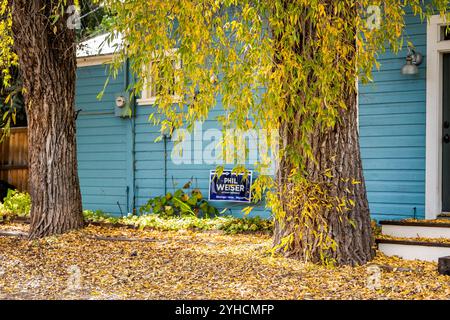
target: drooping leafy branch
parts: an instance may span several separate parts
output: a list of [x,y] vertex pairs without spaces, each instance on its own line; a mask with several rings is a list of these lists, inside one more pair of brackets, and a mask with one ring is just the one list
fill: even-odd
[[[313,150],[312,140],[317,136],[331,132],[345,120],[346,110],[354,108],[358,80],[371,81],[373,68],[379,66],[378,55],[388,49],[398,53],[405,39],[405,16],[408,8],[424,20],[432,14],[445,14],[450,0],[296,0],[292,1],[282,0],[265,1],[251,0],[182,0],[173,1],[152,0],[95,0],[102,3],[112,17],[107,23],[112,38],[122,36],[124,44],[117,53],[111,72],[116,75],[127,58],[137,79],[132,88],[137,95],[152,81],[157,90],[155,118],[164,132],[185,126],[192,127],[195,121],[205,120],[220,100],[224,111],[218,119],[225,128],[234,127],[243,130],[258,127],[269,132],[279,132],[281,141],[278,158],[285,172],[276,179],[262,175],[256,182],[255,200],[268,190],[269,205],[279,220],[285,220],[287,210],[305,211],[283,197],[283,192],[291,190],[293,185],[300,188],[291,195],[294,202],[307,192],[324,195],[322,200],[314,200],[308,213],[317,217],[311,219],[314,239],[329,247],[334,247],[326,238],[330,236],[330,230],[324,225],[329,217],[330,207],[341,209],[333,211],[351,211],[352,203],[333,194],[330,190],[342,180],[351,181],[344,188],[359,185],[351,176],[334,181],[331,168],[324,168],[323,176],[329,181],[316,181],[306,174],[308,167],[320,162]],[[0,0],[2,4],[0,14],[7,17],[0,26],[0,62],[2,69],[9,66],[14,59],[10,49],[9,0]],[[178,60],[182,62],[182,68],[176,68]],[[309,221],[300,221],[304,226]]]
[[[359,196],[365,198],[365,188],[352,176],[333,177],[340,169],[318,165],[321,160],[332,164],[336,155],[320,160],[314,152],[312,142],[316,136],[332,132],[347,119],[343,115],[354,109],[358,81],[371,82],[373,70],[379,67],[378,55],[389,49],[395,53],[401,49],[407,37],[405,33],[405,17],[408,10],[425,20],[433,14],[445,15],[449,0],[300,0],[290,1],[224,0],[130,1],[104,0],[114,19],[110,26],[111,38],[122,36],[124,44],[116,57],[112,70],[115,74],[125,60],[129,59],[132,71],[137,75],[137,83],[132,86],[136,95],[152,80],[159,88],[155,112],[163,132],[184,126],[192,127],[195,121],[204,121],[220,100],[224,113],[217,118],[225,128],[233,127],[243,130],[258,127],[270,132],[278,132],[280,137],[279,162],[281,171],[286,171],[275,179],[262,175],[254,185],[254,198],[259,200],[266,191],[268,204],[280,224],[290,219],[297,219],[292,230],[297,230],[300,243],[306,233],[311,234],[309,245],[323,246],[325,251],[334,247],[331,230],[326,224],[331,212],[344,214],[339,220],[346,220],[345,216],[355,205],[352,195],[358,188]],[[321,167],[320,179],[307,174],[313,166]],[[153,61],[158,61],[158,76],[150,69]],[[182,68],[174,68],[174,60],[182,62]],[[348,218],[348,224],[357,228],[354,221]],[[350,130],[357,136],[356,124]],[[288,247],[291,236],[287,236],[285,242]],[[177,81],[167,81],[174,74]],[[177,97],[176,104],[173,100],[173,91]],[[294,216],[285,213],[296,210]]]
[[[26,125],[26,119],[25,110],[22,92],[22,80],[18,71],[18,58],[13,49],[13,36],[11,32],[11,9],[14,2],[6,0],[1,0],[0,13],[0,51],[0,68],[1,72],[0,79],[0,128],[3,128],[3,132],[7,134],[11,126],[22,126]],[[96,34],[101,31],[100,27],[105,16],[105,11],[102,6],[94,4],[92,0],[82,0],[80,1],[75,1],[75,5],[79,7],[78,17],[80,22],[79,29],[76,30],[77,42]],[[61,15],[61,5],[65,4],[65,1],[55,1],[53,18],[55,22]]]
[[[133,70],[139,78],[135,86],[136,92],[140,92],[149,80],[151,73],[148,69],[151,61],[158,60],[161,76],[156,80],[161,88],[158,97],[158,111],[164,115],[162,130],[177,128],[207,118],[210,110],[217,106],[216,100],[221,99],[225,114],[218,119],[226,126],[233,124],[242,129],[248,129],[250,118],[254,125],[270,130],[279,128],[280,121],[293,121],[299,110],[303,117],[298,141],[308,150],[308,133],[316,126],[331,128],[339,118],[339,110],[345,108],[347,93],[342,90],[344,85],[357,80],[370,81],[374,65],[379,67],[378,56],[388,48],[396,52],[403,46],[405,23],[405,10],[410,7],[413,13],[424,19],[432,14],[445,14],[449,0],[424,1],[420,0],[367,0],[353,1],[307,0],[285,1],[223,0],[137,1],[102,0],[114,17],[110,31],[114,32],[111,37],[122,36],[125,44],[124,49],[119,52],[114,67],[116,71],[125,59],[129,59]],[[177,79],[175,91],[180,93],[179,103],[174,104],[171,92],[173,84],[166,79],[175,73]],[[182,69],[175,69],[173,59],[182,60]],[[313,25],[315,32],[310,35],[305,27]],[[304,155],[300,155],[295,161],[299,164]],[[355,41],[347,41],[349,34]]]

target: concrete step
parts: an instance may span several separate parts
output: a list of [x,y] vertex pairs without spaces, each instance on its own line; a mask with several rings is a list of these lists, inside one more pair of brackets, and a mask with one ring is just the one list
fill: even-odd
[[382,235],[398,238],[420,238],[441,239],[441,238],[450,240],[450,219],[448,223],[441,221],[427,221],[381,221],[380,223],[382,227]]
[[408,239],[377,239],[378,249],[386,255],[389,256],[396,256],[408,260],[416,260],[438,262],[440,258],[450,256],[450,243],[439,243],[435,241],[423,239],[419,241]]

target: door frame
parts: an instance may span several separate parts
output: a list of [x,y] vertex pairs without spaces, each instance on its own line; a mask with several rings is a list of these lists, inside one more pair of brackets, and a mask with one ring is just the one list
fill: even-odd
[[443,83],[443,53],[450,53],[450,41],[441,41],[441,27],[450,23],[445,21],[440,15],[435,15],[430,18],[427,28],[427,58],[426,101],[426,171],[425,178],[426,182],[425,187],[425,215],[426,219],[436,219],[441,212],[442,208],[442,132],[443,96],[442,91]]

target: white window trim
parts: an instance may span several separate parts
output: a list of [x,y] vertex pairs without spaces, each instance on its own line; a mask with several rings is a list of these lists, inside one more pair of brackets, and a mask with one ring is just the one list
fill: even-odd
[[156,97],[151,97],[153,98],[141,98],[136,100],[138,105],[143,106],[148,105],[152,105],[156,104]]
[[427,60],[426,101],[426,181],[425,204],[425,215],[427,219],[434,219],[441,213],[442,207],[442,108],[443,53],[450,52],[450,41],[441,41],[441,27],[448,24],[439,15],[431,16],[427,29]]
[[[140,106],[148,106],[155,105],[157,102],[157,98],[155,97],[152,97],[148,98],[141,98],[136,100],[137,104]],[[176,95],[171,96],[172,103],[180,103],[182,100],[182,96]]]
[[[147,106],[156,104],[157,99],[156,96],[150,96],[151,92],[147,89],[151,87],[151,76],[150,79],[150,85],[147,80],[144,84],[144,87],[141,93],[142,98],[138,99],[137,100],[137,104],[141,106]],[[182,96],[177,95],[173,95],[171,98],[173,103],[178,103],[182,101]],[[164,54],[167,55],[175,55],[178,50],[177,48],[174,48],[170,50],[166,50]],[[175,69],[178,70],[182,68],[182,65],[181,60],[178,59],[176,62]],[[151,65],[150,63],[150,67],[151,69]]]
[[77,67],[84,67],[93,66],[111,63],[113,59],[114,55],[113,54],[110,54],[106,55],[102,55],[86,57],[78,57],[77,60]]

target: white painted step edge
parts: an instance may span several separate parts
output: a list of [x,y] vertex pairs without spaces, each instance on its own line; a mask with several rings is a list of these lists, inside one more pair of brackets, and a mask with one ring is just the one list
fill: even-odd
[[450,256],[450,247],[427,246],[419,245],[400,244],[392,243],[378,243],[378,247],[381,252],[388,256],[397,256],[407,260],[419,260],[424,261],[437,262],[440,257]]
[[399,225],[382,225],[382,234],[398,238],[429,238],[436,239],[441,238],[450,239],[450,228],[446,227],[432,226],[421,226]]

